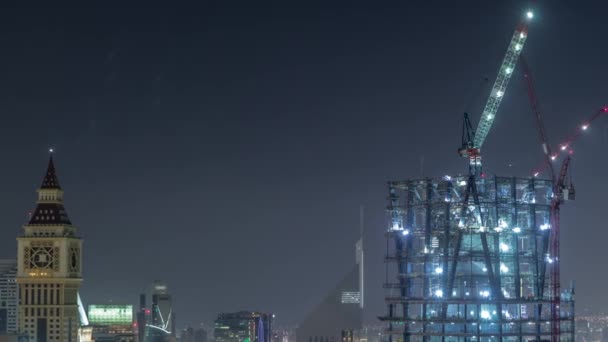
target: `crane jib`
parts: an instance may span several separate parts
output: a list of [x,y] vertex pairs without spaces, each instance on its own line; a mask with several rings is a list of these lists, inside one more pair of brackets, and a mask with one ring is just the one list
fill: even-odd
[[484,108],[474,137],[473,144],[475,148],[480,149],[493,123],[495,117],[505,93],[508,84],[524,46],[526,41],[528,32],[526,23],[522,22],[517,27],[513,35],[504,58],[501,65],[489,96]]

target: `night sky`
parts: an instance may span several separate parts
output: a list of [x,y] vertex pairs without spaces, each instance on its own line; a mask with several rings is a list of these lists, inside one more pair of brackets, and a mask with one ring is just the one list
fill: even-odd
[[[103,7],[65,7],[51,2],[44,7],[16,8],[4,3],[0,9],[0,90],[1,212],[0,257],[14,257],[19,230],[35,203],[36,192],[45,170],[50,145],[56,148],[55,160],[69,215],[84,239],[84,281],[81,292],[86,303],[137,303],[137,294],[150,288],[154,279],[165,280],[174,296],[178,327],[212,321],[218,312],[251,309],[277,313],[278,324],[297,324],[354,264],[354,246],[359,234],[359,206],[365,205],[367,322],[383,313],[386,180],[467,172],[466,162],[457,156],[463,110],[470,110],[475,125],[491,83],[476,97],[483,77],[494,78],[516,24],[527,5],[525,1],[394,1],[357,3],[352,1],[201,1],[192,6],[147,3],[130,7],[102,1]],[[533,72],[550,139],[556,144],[596,109],[608,103],[608,34],[606,1],[540,1],[524,53]],[[572,171],[578,199],[562,208],[562,283],[577,279],[578,313],[604,311],[608,304],[606,197],[608,193],[608,117],[598,121],[576,145]],[[542,157],[524,83],[518,67],[483,149],[487,174],[528,176]]]

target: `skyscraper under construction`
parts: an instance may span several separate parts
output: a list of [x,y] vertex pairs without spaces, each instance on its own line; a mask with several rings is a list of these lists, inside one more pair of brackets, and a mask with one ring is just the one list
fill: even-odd
[[387,341],[553,341],[557,324],[560,341],[574,341],[574,306],[572,289],[561,292],[557,315],[552,312],[555,287],[551,285],[550,269],[555,260],[549,251],[551,226],[551,204],[554,197],[552,182],[533,178],[449,176],[438,179],[405,180],[389,182],[389,226],[387,230],[387,315],[380,318],[387,322]]

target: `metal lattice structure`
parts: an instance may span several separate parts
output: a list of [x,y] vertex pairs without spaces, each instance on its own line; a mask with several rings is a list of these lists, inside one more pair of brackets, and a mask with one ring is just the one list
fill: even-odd
[[551,207],[553,196],[552,181],[532,178],[465,176],[389,182],[389,201],[388,208],[386,300],[388,308],[387,315],[380,318],[388,323],[387,341],[547,341],[551,340],[553,321],[560,326],[560,341],[574,341],[574,301],[572,288],[562,292],[559,316],[551,313],[552,294],[550,245],[552,228]]
[[495,117],[505,93],[510,79],[512,75],[527,38],[527,25],[525,20],[517,26],[517,27],[512,37],[506,53],[500,67],[491,91],[484,108],[474,138],[474,147],[480,150],[493,123]]

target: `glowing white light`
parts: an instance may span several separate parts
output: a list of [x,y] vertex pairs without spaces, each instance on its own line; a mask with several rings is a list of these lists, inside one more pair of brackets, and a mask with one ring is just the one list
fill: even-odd
[[499,220],[499,226],[502,228],[507,228],[507,223],[503,220]]
[[554,261],[555,260],[548,255],[547,254],[545,258],[546,262],[549,262],[547,263],[552,264]]
[[54,152],[54,149],[53,148],[49,148],[49,152],[52,153]]
[[551,226],[549,224],[545,223],[541,225],[540,228],[542,230],[546,230],[550,229]]
[[401,230],[401,228],[399,224],[397,223],[393,223],[392,230]]
[[507,74],[511,74],[513,71],[513,69],[509,67],[508,66],[505,70],[506,75]]
[[486,227],[482,226],[480,226],[479,229],[480,232],[484,232],[488,229]]
[[459,221],[458,226],[460,228],[464,228],[465,226],[463,222],[461,221]]
[[519,233],[521,232],[521,228],[519,227],[514,227],[513,230],[514,233]]
[[486,310],[482,310],[480,314],[480,317],[483,319],[490,319],[491,317],[490,312]]
[[590,125],[585,124],[581,126],[582,131],[583,130],[587,130],[589,126]]
[[535,172],[534,175],[534,177],[538,177],[540,173],[539,172]]
[[402,231],[402,235],[405,236],[409,235],[410,231],[409,233],[409,230],[405,229]]
[[450,198],[446,197],[444,199],[445,202],[450,202]]
[[487,272],[487,268],[485,267],[483,267],[482,271],[485,272]]
[[497,97],[502,97],[504,94],[504,92],[502,91],[497,91],[496,94]]
[[515,46],[515,50],[518,51],[522,49],[522,48],[521,44],[516,44]]
[[560,149],[563,151],[567,149],[568,145],[565,144],[561,146]]
[[474,315],[474,311],[470,311],[470,315]]
[[467,181],[463,180],[462,180],[457,184],[460,186],[465,186],[467,185]]
[[440,289],[439,289],[435,291],[435,296],[438,297],[443,297],[443,291]]
[[485,297],[487,297],[485,298],[489,297],[490,293],[488,290],[485,290],[480,292],[480,296]]
[[500,243],[500,250],[503,252],[507,252],[509,251],[509,247],[508,245],[504,243]]
[[528,11],[526,14],[526,16],[528,19],[532,19],[534,17],[534,13],[532,11]]
[[470,294],[471,293],[467,291],[466,293],[465,291],[465,296],[469,296]]
[[442,178],[447,181],[451,181],[452,180],[451,176],[447,175],[446,175]]
[[435,270],[435,273],[438,274],[442,274],[443,272],[443,268],[439,267],[438,266]]
[[500,266],[500,271],[503,273],[507,273],[509,270],[507,266],[503,263],[501,263]]
[[556,160],[557,156],[558,155],[553,155],[549,158],[553,161]]
[[520,34],[520,38],[522,38],[522,39],[526,37],[526,36],[522,31]]
[[492,120],[494,117],[494,115],[489,113],[486,115],[486,119],[488,120]]

